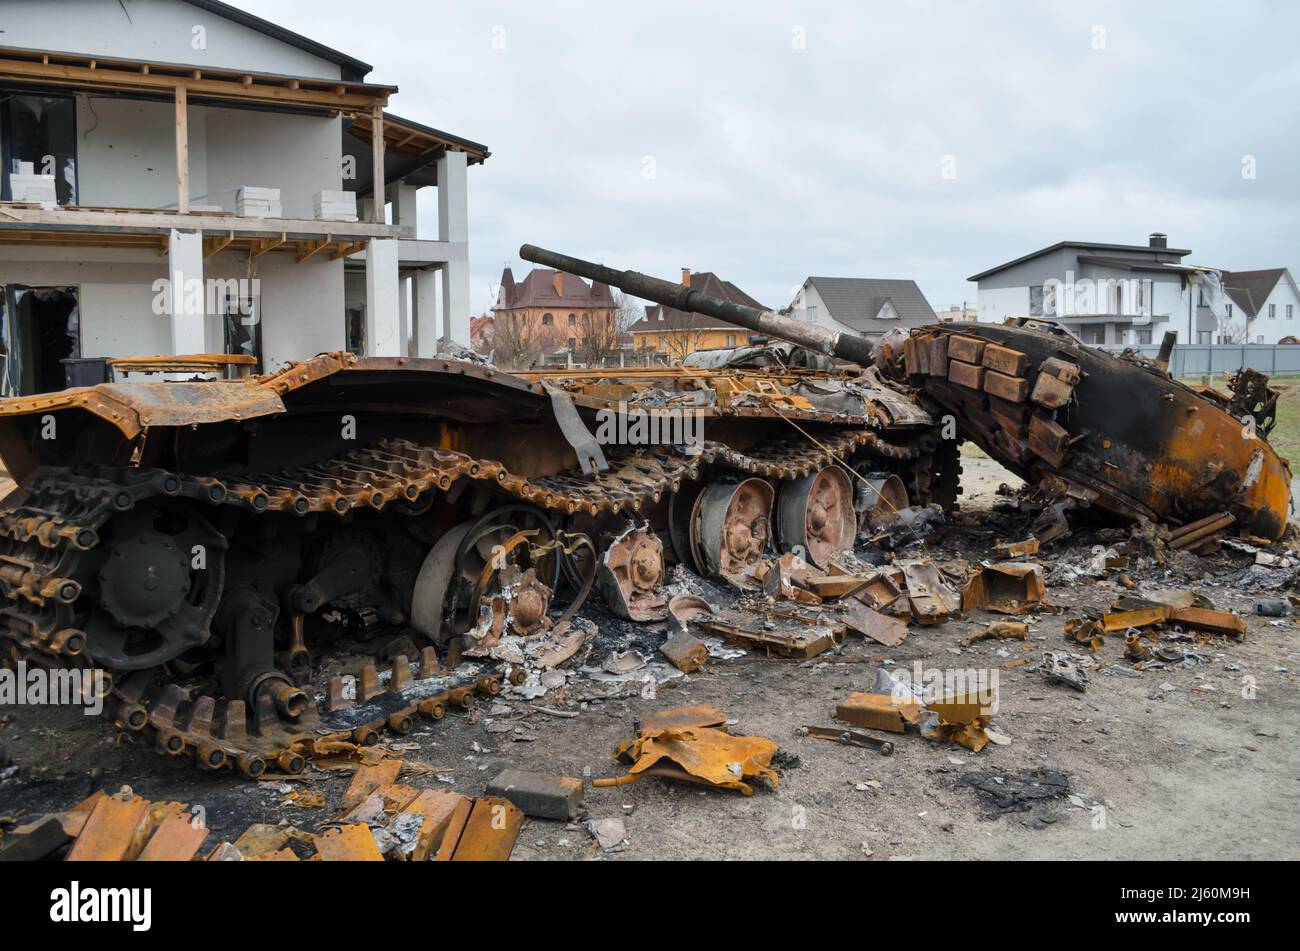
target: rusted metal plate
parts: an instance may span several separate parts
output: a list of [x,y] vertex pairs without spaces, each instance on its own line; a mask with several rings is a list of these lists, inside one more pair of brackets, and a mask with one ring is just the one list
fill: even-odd
[[606,781],[602,785],[620,785],[646,776],[665,775],[660,770],[665,766],[681,774],[679,778],[719,788],[738,790],[745,796],[753,795],[753,787],[744,780],[763,777],[776,786],[780,778],[770,764],[779,746],[765,737],[731,735],[721,730],[706,728],[648,731],[643,727],[637,739],[620,746],[620,753],[634,760],[627,776],[614,782]]
[[1171,617],[1172,609],[1166,605],[1158,604],[1149,607],[1110,612],[1104,614],[1101,625],[1104,632],[1109,633],[1124,631],[1130,628],[1141,628],[1165,623]]
[[937,566],[928,561],[912,560],[895,563],[903,572],[913,617],[920,624],[930,624],[941,623],[962,609],[962,596],[945,578]]
[[346,809],[354,808],[361,803],[372,793],[381,787],[394,783],[402,769],[402,760],[394,758],[384,760],[376,764],[359,766],[342,798],[342,806]]
[[483,797],[475,801],[451,860],[456,861],[504,861],[508,859],[513,849],[524,820],[524,815],[514,804],[503,798]]
[[163,819],[138,857],[138,861],[189,861],[195,856],[209,833],[207,829],[189,812],[171,814]]
[[951,360],[961,361],[968,364],[978,365],[982,362],[982,358],[985,347],[985,341],[968,336],[958,334],[954,334],[949,337],[948,348],[948,355]]
[[856,599],[850,598],[843,603],[842,608],[845,623],[851,629],[886,646],[897,646],[905,641],[908,635],[907,623],[902,620],[879,613]]
[[725,728],[726,716],[721,710],[711,705],[701,705],[681,706],[658,711],[647,716],[641,723],[640,730],[644,732],[651,732],[678,729],[705,728]]
[[322,861],[383,861],[383,857],[368,826],[363,824],[352,824],[329,830],[313,839],[317,854]]
[[981,363],[987,368],[999,374],[1009,377],[1023,377],[1029,366],[1029,359],[1027,355],[1015,350],[990,343],[985,346]]
[[254,823],[243,831],[233,844],[240,854],[247,859],[256,859],[269,855],[286,847],[293,835],[288,827],[265,823]]
[[417,797],[402,808],[401,812],[421,815],[423,819],[414,848],[408,857],[412,861],[427,861],[440,845],[458,806],[467,801],[465,796],[451,791],[426,789],[421,791]]
[[117,796],[106,796],[97,803],[89,815],[68,856],[68,861],[125,861],[143,845],[142,836],[149,828],[150,801],[137,797],[124,798]]
[[953,382],[970,390],[982,390],[985,368],[952,358],[949,363],[948,379]]
[[867,728],[903,734],[908,723],[916,723],[922,709],[919,703],[906,701],[889,694],[854,692],[838,704],[834,715],[836,719]]
[[1244,639],[1246,628],[1244,619],[1229,612],[1212,610],[1207,608],[1189,607],[1174,610],[1171,617],[1172,621],[1197,629],[1232,637],[1239,640]]
[[106,383],[39,396],[0,400],[0,417],[40,414],[70,409],[83,409],[113,424],[128,438],[133,438],[145,428],[152,426],[178,426],[255,418],[284,412],[284,405],[277,394],[251,381],[211,381],[207,382],[139,383]]
[[1027,380],[1021,377],[1011,376],[986,368],[983,384],[984,390],[989,394],[1012,403],[1022,403],[1027,397],[1029,393],[1029,385]]
[[465,828],[474,805],[474,800],[463,796],[454,806],[433,856],[434,861],[451,861]]

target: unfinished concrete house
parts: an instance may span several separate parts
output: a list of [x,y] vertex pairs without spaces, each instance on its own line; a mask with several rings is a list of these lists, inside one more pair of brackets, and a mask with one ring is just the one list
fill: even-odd
[[[11,0],[4,4],[0,59],[0,394],[41,393],[132,371],[137,355],[229,355],[211,362],[215,373],[275,368],[282,362],[345,348],[372,356],[431,355],[443,339],[469,344],[467,167],[487,159],[487,147],[384,111],[397,87],[366,82],[370,65],[220,2],[188,0]],[[436,186],[438,235],[423,235],[415,215],[419,190]]]

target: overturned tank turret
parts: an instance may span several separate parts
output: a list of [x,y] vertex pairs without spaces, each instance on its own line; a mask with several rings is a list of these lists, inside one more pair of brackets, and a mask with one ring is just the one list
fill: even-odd
[[[897,371],[954,417],[961,432],[1006,467],[1031,482],[1056,484],[1060,495],[1127,518],[1145,518],[1181,529],[1200,523],[1203,538],[1232,526],[1234,532],[1276,540],[1285,530],[1290,509],[1291,477],[1289,465],[1267,441],[1272,408],[1258,375],[1239,377],[1237,398],[1172,380],[1162,364],[1087,347],[1057,326],[1036,322],[1038,326],[951,324],[917,330],[908,337],[895,364]],[[1243,388],[1251,383],[1264,394],[1251,397]]]

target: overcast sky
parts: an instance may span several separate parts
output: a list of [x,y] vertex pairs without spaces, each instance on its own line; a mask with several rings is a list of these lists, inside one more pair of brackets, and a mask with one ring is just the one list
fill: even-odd
[[[1296,52],[1300,5],[1288,3],[991,3],[565,2],[234,0],[243,8],[374,64],[371,80],[401,86],[391,111],[490,146],[492,157],[469,172],[473,307],[483,309],[505,263],[525,272],[515,255],[524,241],[671,278],[683,267],[715,271],[771,307],[783,307],[808,275],[914,278],[936,309],[976,297],[967,275],[1064,238],[1142,244],[1150,231],[1166,231],[1172,246],[1193,249],[1188,262],[1234,269],[1300,265],[1300,56]],[[421,206],[429,228],[437,228],[433,194]]]

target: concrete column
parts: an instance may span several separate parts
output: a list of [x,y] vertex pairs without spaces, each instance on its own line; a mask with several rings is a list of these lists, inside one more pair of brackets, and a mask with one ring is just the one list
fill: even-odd
[[444,335],[442,339],[466,347],[470,346],[469,311],[470,305],[469,272],[467,262],[462,261],[443,264],[442,295],[443,307]]
[[371,239],[367,245],[366,262],[366,356],[402,356],[401,314],[399,300],[398,241],[394,239]]
[[398,302],[401,349],[402,355],[414,355],[415,336],[415,329],[412,324],[408,291],[408,276],[399,272],[398,281]]
[[387,199],[392,205],[392,224],[402,229],[402,236],[413,239],[418,238],[417,198],[419,189],[413,186],[398,183],[389,186]]
[[462,152],[448,151],[438,161],[436,167],[438,195],[439,225],[439,240],[449,242],[464,242],[468,241],[466,154]]
[[[447,151],[437,164],[439,227],[439,240],[451,243],[468,244],[466,153]],[[469,315],[470,303],[468,254],[464,258],[443,264],[443,338],[465,347],[469,346]]]
[[170,232],[168,248],[168,315],[170,319],[171,351],[173,355],[202,353],[206,351],[205,328],[205,304],[206,298],[203,268],[202,231],[185,232],[174,229]]
[[438,269],[432,267],[415,272],[414,279],[414,302],[416,334],[417,357],[432,357],[436,355],[438,340],[437,298],[437,283]]

